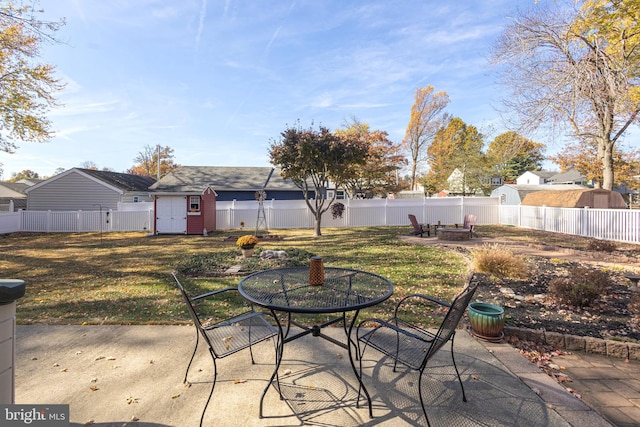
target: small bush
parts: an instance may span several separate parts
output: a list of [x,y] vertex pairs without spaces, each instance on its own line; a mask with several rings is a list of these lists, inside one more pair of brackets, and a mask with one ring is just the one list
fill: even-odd
[[521,258],[514,255],[513,251],[508,250],[506,247],[498,245],[486,246],[472,250],[471,253],[475,270],[493,275],[499,278],[523,278],[527,277],[527,265]]
[[610,285],[609,280],[607,275],[601,271],[580,267],[576,267],[569,270],[569,277],[553,279],[549,285],[549,294],[560,302],[568,305],[581,308],[589,306],[606,292]]
[[610,241],[593,239],[588,242],[587,249],[593,251],[609,252],[610,253],[616,251],[617,249],[615,242]]

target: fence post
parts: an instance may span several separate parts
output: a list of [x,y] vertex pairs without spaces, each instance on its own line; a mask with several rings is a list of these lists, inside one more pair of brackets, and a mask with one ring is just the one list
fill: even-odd
[[47,232],[50,232],[51,226],[51,219],[52,211],[50,210],[47,211],[47,215],[46,228]]
[[581,212],[581,236],[587,236],[590,234],[588,233],[589,227],[589,207],[585,206]]

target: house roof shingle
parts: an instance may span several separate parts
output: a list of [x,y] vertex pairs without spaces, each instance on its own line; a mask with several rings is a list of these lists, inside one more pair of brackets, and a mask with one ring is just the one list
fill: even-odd
[[[202,193],[208,186],[217,191],[231,191],[235,190],[256,191],[262,189],[272,169],[271,167],[229,167],[207,166],[182,166],[163,177],[149,188],[155,192],[190,193]],[[293,190],[297,188],[293,182],[284,180],[280,175],[280,171],[275,169],[265,190]]]
[[113,172],[78,168],[75,169],[120,189],[127,191],[149,191],[149,187],[153,185],[156,181],[155,179],[147,176]]

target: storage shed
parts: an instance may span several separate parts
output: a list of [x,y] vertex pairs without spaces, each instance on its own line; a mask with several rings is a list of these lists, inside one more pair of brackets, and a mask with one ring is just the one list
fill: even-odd
[[522,205],[574,208],[581,208],[585,207],[606,209],[607,208],[618,208],[622,209],[627,207],[620,193],[603,189],[581,189],[577,190],[572,190],[556,191],[548,190],[533,192],[526,195],[522,201]]
[[566,184],[557,184],[551,185],[547,184],[541,185],[524,185],[506,184],[494,189],[491,193],[491,197],[500,197],[502,205],[520,205],[525,196],[531,193],[544,190],[553,191],[580,190],[589,188],[580,185]]

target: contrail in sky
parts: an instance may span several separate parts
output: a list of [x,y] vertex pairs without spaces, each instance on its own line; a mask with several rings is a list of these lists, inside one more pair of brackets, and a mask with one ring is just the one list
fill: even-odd
[[204,28],[204,24],[206,16],[207,6],[207,0],[202,0],[200,12],[199,17],[199,23],[195,41],[196,43],[196,53],[199,49],[199,47],[202,33],[203,33]]

